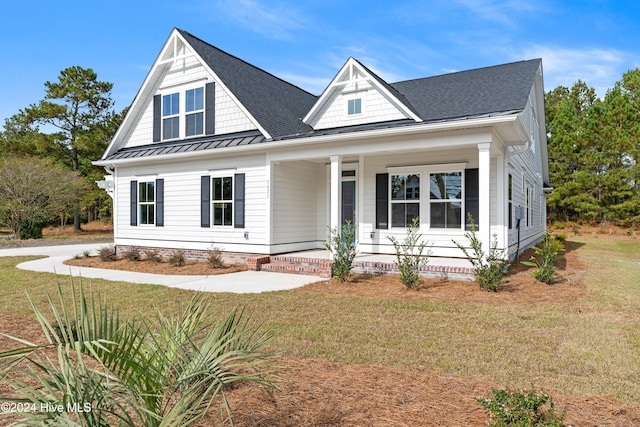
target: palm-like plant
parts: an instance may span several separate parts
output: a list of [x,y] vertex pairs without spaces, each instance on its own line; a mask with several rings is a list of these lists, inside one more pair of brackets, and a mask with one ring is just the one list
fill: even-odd
[[155,315],[138,321],[125,320],[103,300],[91,293],[87,295],[81,285],[78,293],[72,283],[71,305],[64,297],[62,289],[58,284],[58,303],[47,293],[53,321],[49,321],[40,309],[31,301],[32,307],[48,344],[39,345],[4,334],[19,343],[21,347],[0,353],[0,381],[8,384],[19,397],[1,399],[18,401],[36,410],[21,413],[23,423],[40,425],[53,422],[57,425],[105,426],[113,424],[143,426],[187,426],[202,418],[213,404],[220,404],[230,420],[231,412],[224,396],[225,385],[238,381],[252,381],[269,389],[276,388],[275,366],[270,353],[260,350],[271,337],[261,325],[253,326],[241,310],[234,310],[218,323],[212,323],[208,316],[210,306],[200,297],[195,297],[171,318],[156,310]]

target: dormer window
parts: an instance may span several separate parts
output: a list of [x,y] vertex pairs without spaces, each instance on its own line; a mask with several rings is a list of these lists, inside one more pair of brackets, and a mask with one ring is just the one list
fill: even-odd
[[357,115],[362,113],[362,99],[360,98],[356,98],[352,99],[349,99],[347,105],[347,113],[349,116],[353,115]]
[[202,87],[197,88],[186,91],[186,136],[200,135],[204,133],[203,125],[204,119],[204,92]]
[[158,142],[189,138],[196,136],[215,134],[215,83],[211,82],[200,86],[193,84],[181,89],[172,88],[172,92],[161,90],[160,94],[155,95],[153,99],[153,141]]
[[179,138],[179,123],[180,119],[179,115],[180,111],[179,104],[179,92],[162,96],[163,110],[163,140]]

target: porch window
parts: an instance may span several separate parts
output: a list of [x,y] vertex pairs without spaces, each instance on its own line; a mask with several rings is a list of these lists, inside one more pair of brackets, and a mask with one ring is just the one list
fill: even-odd
[[447,172],[443,173],[430,173],[430,224],[431,228],[462,228],[462,202],[463,198],[462,191],[462,172]]
[[391,207],[392,227],[408,227],[415,218],[419,218],[420,214],[420,174],[403,174],[401,175],[391,175]]
[[166,140],[179,138],[179,123],[180,119],[179,115],[180,111],[179,106],[179,93],[175,93],[162,96],[163,135],[163,139]]
[[139,224],[144,225],[151,225],[155,224],[155,181],[150,181],[146,182],[138,182],[138,188]]
[[213,215],[213,225],[224,226],[233,226],[233,176],[228,176],[226,177],[216,177],[212,178],[212,192],[211,199]]

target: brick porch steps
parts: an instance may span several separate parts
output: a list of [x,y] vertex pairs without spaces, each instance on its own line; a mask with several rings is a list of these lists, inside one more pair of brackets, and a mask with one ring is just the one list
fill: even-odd
[[289,256],[271,256],[270,263],[264,263],[260,265],[260,269],[264,271],[281,272],[286,273],[314,275],[329,278],[331,277],[331,261],[326,259],[297,257]]

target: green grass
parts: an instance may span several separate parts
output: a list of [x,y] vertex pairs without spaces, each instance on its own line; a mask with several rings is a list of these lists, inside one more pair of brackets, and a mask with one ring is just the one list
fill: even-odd
[[[228,294],[211,294],[207,296],[222,316],[237,306],[244,306],[256,322],[263,321],[276,332],[269,349],[285,352],[295,357],[318,358],[351,363],[376,363],[395,366],[420,367],[463,375],[484,375],[507,387],[529,387],[534,384],[553,388],[564,394],[590,394],[613,395],[626,402],[640,402],[640,249],[640,242],[633,240],[609,240],[576,237],[573,241],[583,245],[575,249],[586,269],[587,295],[572,303],[540,303],[527,306],[476,304],[459,304],[429,301],[392,301],[288,291],[246,295]],[[9,315],[32,316],[25,297],[25,290],[37,301],[44,298],[43,287],[53,290],[57,280],[67,287],[71,279],[65,276],[21,271],[13,267],[27,258],[0,258],[0,312]],[[190,300],[192,292],[150,285],[141,285],[84,279],[84,284],[106,296],[125,314],[151,313],[154,304],[166,309]]]

